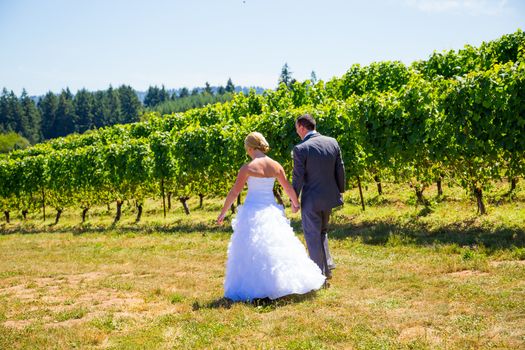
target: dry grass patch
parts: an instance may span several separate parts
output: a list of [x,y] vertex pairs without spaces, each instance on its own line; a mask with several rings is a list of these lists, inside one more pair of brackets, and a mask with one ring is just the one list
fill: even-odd
[[466,278],[474,276],[480,277],[489,275],[489,273],[485,272],[478,271],[472,270],[462,270],[464,271],[460,271],[449,273],[450,276],[461,278]]

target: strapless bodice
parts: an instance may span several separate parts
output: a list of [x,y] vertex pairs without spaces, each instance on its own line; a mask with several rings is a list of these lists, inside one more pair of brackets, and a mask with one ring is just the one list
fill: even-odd
[[248,187],[248,192],[244,203],[264,203],[271,204],[275,203],[275,199],[273,194],[273,190],[275,178],[271,177],[263,177],[265,178],[258,177],[254,177],[250,176],[247,181]]

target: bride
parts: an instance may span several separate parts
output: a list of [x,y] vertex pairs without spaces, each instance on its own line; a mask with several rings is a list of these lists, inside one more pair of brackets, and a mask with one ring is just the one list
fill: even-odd
[[246,152],[253,159],[241,167],[234,185],[228,194],[216,222],[221,225],[228,210],[247,182],[248,191],[244,204],[238,208],[238,213],[232,221],[233,233],[229,245],[225,279],[224,283],[225,297],[235,301],[249,301],[260,298],[274,299],[291,294],[303,294],[320,288],[325,283],[325,278],[318,267],[308,256],[303,245],[296,237],[284,213],[284,208],[276,203],[273,194],[274,182],[276,178],[292,202],[292,212],[300,210],[297,195],[288,181],[281,165],[266,155],[269,146],[265,138],[259,132],[251,132],[244,141]]

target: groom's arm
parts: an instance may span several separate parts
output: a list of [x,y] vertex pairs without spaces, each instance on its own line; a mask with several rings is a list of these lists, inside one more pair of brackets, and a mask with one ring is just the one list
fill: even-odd
[[299,197],[304,183],[305,167],[305,156],[296,145],[293,150],[293,169],[292,182],[292,186],[298,197]]

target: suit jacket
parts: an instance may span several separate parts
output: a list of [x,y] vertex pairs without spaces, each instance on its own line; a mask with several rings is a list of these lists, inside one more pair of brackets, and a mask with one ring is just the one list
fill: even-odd
[[330,137],[324,136],[318,133],[314,133],[305,138],[302,142],[295,146],[293,150],[294,167],[293,170],[292,185],[297,195],[301,195],[301,204],[302,210],[313,211],[319,211],[331,209],[343,204],[342,194],[345,190],[345,173],[340,148],[336,140]]

